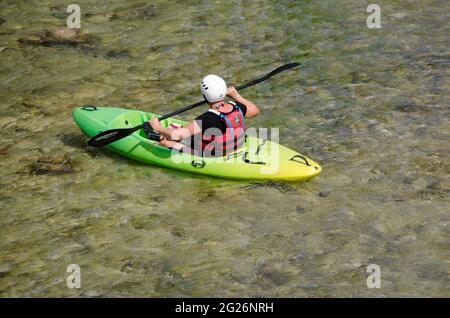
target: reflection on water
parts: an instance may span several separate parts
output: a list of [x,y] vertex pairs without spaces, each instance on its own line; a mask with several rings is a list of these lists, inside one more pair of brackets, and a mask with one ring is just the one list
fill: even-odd
[[[450,11],[448,1],[382,1],[382,29],[370,30],[365,26],[365,3],[342,0],[330,7],[328,1],[255,1],[244,3],[237,0],[219,4],[201,1],[102,1],[78,1],[82,11],[82,30],[74,33],[65,30],[65,3],[31,2],[2,1],[0,15],[0,134],[0,206],[2,213],[0,221],[0,296],[439,296],[449,296],[449,191],[449,88],[448,17],[442,13]],[[101,150],[86,148],[85,139],[70,117],[71,109],[82,104],[112,105],[165,113],[199,100],[197,81],[206,73],[217,73],[236,85],[292,60],[302,62],[302,70],[290,72],[248,90],[243,94],[259,104],[263,113],[251,123],[257,126],[281,128],[280,142],[315,159],[325,168],[321,175],[307,183],[241,182],[214,179],[143,165]],[[366,267],[373,262],[382,268],[382,289],[366,288]],[[81,266],[82,289],[66,288],[66,265],[74,263]],[[191,120],[200,110],[179,116]]]

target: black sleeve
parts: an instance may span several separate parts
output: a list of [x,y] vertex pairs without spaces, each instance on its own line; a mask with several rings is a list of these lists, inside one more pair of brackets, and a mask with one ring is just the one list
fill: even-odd
[[236,101],[235,100],[236,105],[242,110],[244,117],[245,117],[247,111],[247,107],[244,105]]
[[202,135],[209,128],[219,128],[224,134],[226,131],[226,126],[220,118],[216,115],[210,112],[206,112],[196,118],[195,120],[202,130]]

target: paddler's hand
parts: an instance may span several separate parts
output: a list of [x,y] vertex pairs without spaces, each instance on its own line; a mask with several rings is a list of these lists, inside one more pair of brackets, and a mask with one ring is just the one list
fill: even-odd
[[154,117],[155,118],[152,118],[149,122],[154,131],[159,132],[160,132],[160,131],[162,127],[160,122],[158,118]]
[[236,100],[240,95],[239,94],[235,88],[233,87],[228,87],[227,90],[227,95],[232,98]]

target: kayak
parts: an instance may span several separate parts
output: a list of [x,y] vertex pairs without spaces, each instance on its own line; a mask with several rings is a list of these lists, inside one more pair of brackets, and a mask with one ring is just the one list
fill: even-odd
[[[221,157],[202,157],[187,153],[177,152],[159,145],[157,141],[149,140],[142,129],[126,137],[105,146],[109,150],[144,163],[166,167],[187,172],[230,179],[277,180],[301,181],[310,179],[321,172],[321,168],[316,162],[297,152],[268,139],[247,135],[244,145],[234,153]],[[91,138],[106,130],[121,128],[131,128],[160,115],[153,113],[114,107],[105,107],[85,106],[76,108],[72,113],[74,120],[84,134]],[[160,122],[163,127],[188,124],[188,122],[172,118],[168,118]]]

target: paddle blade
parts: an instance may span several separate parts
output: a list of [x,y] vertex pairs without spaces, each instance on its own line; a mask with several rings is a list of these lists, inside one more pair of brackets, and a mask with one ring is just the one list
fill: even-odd
[[244,84],[237,87],[236,88],[237,90],[241,90],[255,85],[267,80],[277,74],[290,69],[297,67],[301,65],[300,63],[289,63],[279,67],[271,72],[260,78],[249,82]]
[[120,139],[124,138],[128,136],[134,132],[141,129],[146,126],[150,126],[149,125],[148,121],[143,124],[132,128],[123,128],[108,130],[100,133],[93,137],[88,141],[88,145],[95,147],[101,147],[107,145]]
[[97,135],[93,137],[88,141],[88,145],[90,146],[97,147],[101,147],[116,141],[125,137],[129,135],[135,131],[131,128],[123,128],[121,129],[115,129],[102,132]]

